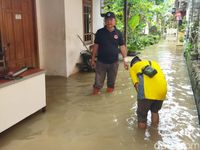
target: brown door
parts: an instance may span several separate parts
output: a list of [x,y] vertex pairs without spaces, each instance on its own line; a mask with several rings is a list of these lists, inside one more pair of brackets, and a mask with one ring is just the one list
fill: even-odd
[[33,0],[0,0],[0,26],[2,46],[5,48],[6,59],[7,69],[9,70],[25,66],[32,67],[37,67],[38,63],[37,62],[37,53],[35,25],[35,11],[34,7],[35,1]]

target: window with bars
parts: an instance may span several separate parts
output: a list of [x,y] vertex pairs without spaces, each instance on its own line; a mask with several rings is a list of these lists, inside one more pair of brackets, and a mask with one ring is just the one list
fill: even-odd
[[83,19],[84,23],[83,21],[84,27],[84,41],[88,44],[92,43],[93,39],[92,34],[92,21],[93,23],[92,18],[92,0],[83,0]]

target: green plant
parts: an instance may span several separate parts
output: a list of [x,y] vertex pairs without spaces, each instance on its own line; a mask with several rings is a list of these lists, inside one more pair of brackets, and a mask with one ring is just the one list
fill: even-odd
[[[127,39],[127,45],[128,51],[132,51],[139,50],[143,49],[145,46],[152,45],[156,43],[160,40],[160,33],[163,32],[166,27],[167,23],[165,23],[165,17],[169,10],[169,8],[173,2],[169,1],[159,0],[128,0],[128,12],[127,16],[128,18]],[[113,11],[116,15],[117,23],[117,28],[123,31],[124,27],[124,17],[123,8],[124,0],[105,0],[105,12],[109,11]],[[150,30],[150,34],[148,35],[144,35],[146,34],[145,30],[151,28]]]
[[184,42],[184,37],[180,37],[179,40],[180,42]]
[[188,52],[192,51],[194,46],[193,45],[191,42],[187,42],[185,45],[185,51]]
[[129,52],[137,50],[140,50],[147,46],[152,45],[159,42],[160,38],[160,36],[158,35],[147,35],[137,34],[137,36],[133,35],[134,36],[129,37],[129,41],[127,47]]
[[151,26],[149,30],[150,34],[157,34],[158,32],[158,30],[156,26],[154,25],[155,26]]

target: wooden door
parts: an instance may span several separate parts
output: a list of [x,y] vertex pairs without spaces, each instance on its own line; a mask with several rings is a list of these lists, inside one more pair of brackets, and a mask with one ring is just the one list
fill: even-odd
[[35,5],[35,0],[0,0],[0,27],[2,42],[2,46],[5,47],[7,69],[10,70],[21,67],[25,66],[32,67],[38,67],[37,50],[36,37],[35,14],[34,3]]

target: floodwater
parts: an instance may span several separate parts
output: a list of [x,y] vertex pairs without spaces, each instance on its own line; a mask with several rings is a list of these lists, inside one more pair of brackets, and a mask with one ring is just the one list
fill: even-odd
[[165,74],[168,84],[168,90],[167,97],[163,104],[163,108],[160,112],[160,122],[158,127],[151,126],[150,121],[150,113],[148,117],[148,129],[142,130],[137,128],[136,101],[136,93],[131,82],[128,71],[124,70],[122,64],[120,66],[115,91],[111,94],[106,93],[106,87],[103,89],[101,94],[94,96],[91,95],[92,86],[94,77],[94,73],[79,73],[67,79],[62,77],[47,77],[47,110],[45,113],[39,112],[28,118],[6,131],[0,134],[0,150],[143,150],[160,149],[164,150],[168,149],[173,150],[200,150],[200,128],[195,104],[186,66],[181,49],[172,41],[163,41],[158,44],[147,48],[140,54],[141,58],[155,60],[159,63]]

